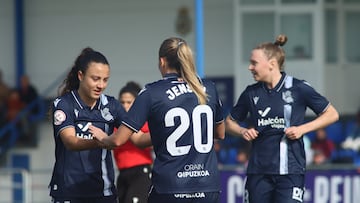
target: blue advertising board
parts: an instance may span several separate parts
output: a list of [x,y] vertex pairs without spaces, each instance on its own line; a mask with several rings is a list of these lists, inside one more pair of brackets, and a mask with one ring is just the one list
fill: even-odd
[[[340,170],[308,170],[306,174],[304,201],[306,203],[360,203],[360,173],[355,169],[346,170],[342,169]],[[243,198],[245,179],[245,175],[244,170],[221,170],[221,185],[222,189],[221,198],[221,203],[243,203]]]

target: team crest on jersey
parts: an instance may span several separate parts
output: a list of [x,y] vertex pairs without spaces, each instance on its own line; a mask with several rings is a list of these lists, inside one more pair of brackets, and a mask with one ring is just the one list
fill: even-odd
[[59,125],[63,123],[66,119],[66,114],[61,110],[57,110],[55,111],[53,117],[54,115],[54,125]]
[[113,120],[113,117],[110,112],[108,108],[103,108],[105,109],[101,109],[101,114],[104,119],[108,121]]
[[294,99],[293,99],[291,91],[288,90],[282,93],[282,99],[287,103],[293,103],[294,101]]

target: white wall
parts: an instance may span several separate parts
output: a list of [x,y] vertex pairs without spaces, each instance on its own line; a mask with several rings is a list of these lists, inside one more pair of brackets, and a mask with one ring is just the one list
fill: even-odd
[[13,9],[14,10],[13,4],[13,0],[0,0],[0,69],[3,73],[3,79],[7,84],[11,85],[15,85],[15,57],[14,28],[15,30],[14,23]]
[[360,107],[360,88],[359,90],[360,84],[360,64],[356,65],[342,65],[338,66],[328,65],[325,68],[325,81],[326,91],[325,93],[329,99],[342,114],[354,114]]
[[[35,1],[25,1],[26,14],[26,50],[27,56],[26,60],[27,68],[40,90],[44,89],[56,78],[69,68],[83,47],[90,46],[104,53],[110,62],[112,74],[107,92],[109,94],[116,95],[121,87],[129,80],[135,80],[143,84],[159,79],[160,75],[157,68],[159,46],[164,39],[170,36],[177,36],[174,25],[179,7],[186,5],[191,9],[193,15],[194,5],[193,0],[177,1],[160,0],[154,1],[135,0],[129,1],[122,0],[92,1],[82,0],[72,1],[68,0],[60,1],[35,0]],[[231,14],[227,13],[226,7],[222,6],[221,10],[214,10],[215,6],[209,5],[210,10],[205,12],[204,22],[209,23],[204,26],[206,47],[205,64],[207,75],[232,75],[232,62],[228,55],[221,53],[232,52],[231,42],[223,43],[215,39],[219,36],[231,36],[231,23],[223,23],[231,21]],[[189,35],[184,37],[195,49],[194,29]],[[53,90],[52,95],[57,93]],[[190,16],[194,19],[194,15]]]
[[[175,23],[178,9],[185,5],[190,8],[191,16],[194,21],[194,0],[105,0],[101,1],[91,0],[64,0],[60,1],[50,0],[33,0],[24,2],[25,9],[25,62],[26,70],[41,94],[58,78],[67,71],[83,48],[90,46],[106,55],[110,63],[112,73],[109,86],[106,93],[116,95],[121,87],[129,80],[135,80],[143,85],[160,78],[157,66],[157,54],[161,41],[170,36],[178,36],[175,31]],[[242,71],[234,70],[234,55],[233,0],[203,0],[204,6],[204,17],[205,75],[210,76],[228,76],[248,73],[245,66]],[[323,94],[328,97],[341,113],[353,113],[360,105],[360,91],[356,90],[360,67],[325,67],[324,74]],[[14,86],[15,73],[13,0],[0,0],[0,67],[4,73],[6,82]],[[196,53],[194,29],[189,35],[183,37],[193,48]],[[312,80],[316,79],[317,75],[302,75],[301,71],[295,73],[295,77]],[[52,97],[56,95],[57,87],[45,96]],[[240,94],[237,87],[236,97]],[[345,87],[355,87],[349,90]]]

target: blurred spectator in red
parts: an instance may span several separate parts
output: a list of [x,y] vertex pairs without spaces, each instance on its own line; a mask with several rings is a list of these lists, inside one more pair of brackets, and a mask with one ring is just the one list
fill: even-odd
[[245,149],[239,149],[237,154],[236,159],[238,165],[246,167],[248,163],[249,157],[249,152]]
[[33,129],[30,129],[30,125],[28,118],[29,117],[25,114],[20,115],[21,111],[26,107],[26,103],[21,100],[20,94],[17,89],[12,89],[8,98],[7,103],[7,112],[6,119],[7,117],[7,122],[10,122],[17,118],[17,116],[19,116],[16,125],[19,135],[19,141],[24,141],[26,145],[27,144],[33,144],[32,140],[31,139],[30,131],[34,132],[34,126],[31,127]]
[[3,80],[3,77],[1,69],[0,71],[0,128],[6,124],[7,120],[6,116],[7,106],[7,100],[9,96],[10,92],[10,88],[9,87]]
[[326,132],[324,128],[323,128],[316,130],[315,138],[311,145],[311,147],[314,151],[314,163],[315,161],[319,163],[320,163],[318,159],[323,160],[321,161],[325,162],[329,161],[331,154],[335,149],[335,144],[329,139],[328,138]]
[[321,165],[325,163],[328,163],[329,161],[329,160],[321,150],[314,150],[312,161],[313,164],[316,165]]
[[[38,93],[36,89],[31,83],[29,78],[27,75],[23,75],[20,79],[20,87],[18,90],[20,95],[20,99],[27,105],[31,104],[31,103],[37,99],[38,99]],[[34,108],[31,109],[31,114],[35,114],[39,113],[38,105],[34,105]]]
[[10,122],[16,118],[16,117],[26,105],[23,101],[21,101],[19,92],[15,89],[12,89],[10,92],[9,96],[7,99],[7,112],[6,116],[7,122]]
[[[24,114],[22,118],[22,128],[23,126],[22,132],[21,132],[23,136],[21,137],[20,141],[24,141],[27,145],[36,145],[37,140],[36,135],[37,137],[37,123],[38,119],[42,117],[41,107],[42,103],[40,102],[38,93],[35,87],[31,84],[30,79],[27,75],[22,75],[20,79],[20,86],[18,90],[20,95],[21,100],[26,106],[31,105]],[[31,124],[31,128],[30,130],[30,126]]]

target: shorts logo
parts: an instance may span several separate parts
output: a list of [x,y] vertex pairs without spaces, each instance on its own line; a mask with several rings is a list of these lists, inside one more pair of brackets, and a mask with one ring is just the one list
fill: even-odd
[[249,203],[250,202],[249,199],[249,193],[247,189],[245,189],[243,200],[243,203]]
[[300,202],[303,202],[304,189],[303,191],[302,189],[297,187],[293,187],[292,199],[296,200]]
[[63,123],[66,119],[66,114],[61,110],[56,110],[54,113],[54,125],[59,125]]

